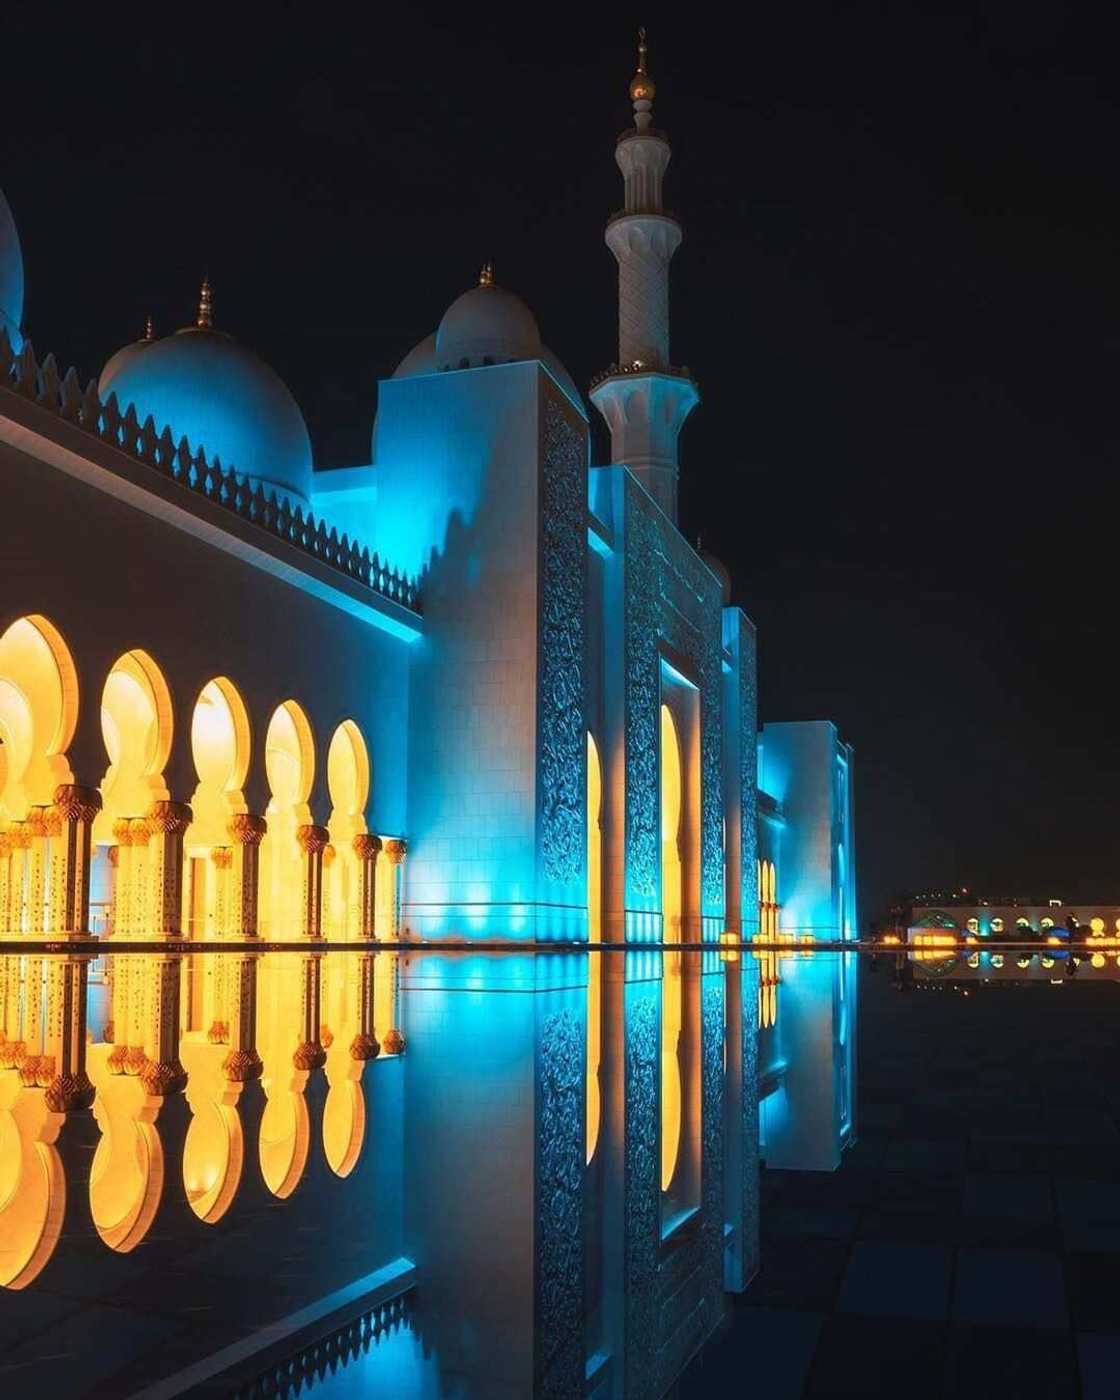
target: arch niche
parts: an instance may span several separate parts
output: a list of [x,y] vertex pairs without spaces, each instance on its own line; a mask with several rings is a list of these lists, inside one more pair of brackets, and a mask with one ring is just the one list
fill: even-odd
[[300,904],[303,865],[296,835],[298,827],[312,823],[308,803],[315,771],[314,739],[305,711],[295,700],[287,700],[277,707],[270,720],[265,739],[265,767],[271,796],[266,811],[268,829],[261,846],[261,932],[266,938],[295,938],[301,931]]
[[229,846],[228,824],[233,815],[247,811],[243,790],[251,755],[251,737],[247,708],[236,686],[226,677],[216,677],[203,686],[193,709],[191,724],[191,747],[198,782],[191,800],[193,819],[186,838],[186,929],[189,937],[200,938],[223,932],[222,882],[227,872],[214,855]]
[[347,718],[335,730],[328,749],[327,766],[328,788],[332,806],[328,826],[335,855],[329,869],[324,874],[324,931],[329,938],[355,937],[360,927],[360,871],[358,858],[353,849],[353,837],[368,832],[365,816],[370,790],[370,763],[367,745],[357,724]]

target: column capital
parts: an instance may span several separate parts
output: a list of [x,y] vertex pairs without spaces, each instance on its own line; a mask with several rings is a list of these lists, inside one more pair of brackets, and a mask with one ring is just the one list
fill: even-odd
[[329,843],[329,831],[324,827],[316,825],[302,825],[296,828],[296,840],[301,850],[310,854],[321,853]]
[[11,834],[6,830],[0,832],[0,859],[8,856],[13,848]]
[[54,1077],[45,1089],[45,1103],[51,1112],[65,1112],[92,1107],[96,1090],[83,1069],[80,1073],[65,1074]]
[[164,834],[183,835],[193,820],[193,812],[189,804],[171,801],[160,801],[153,804],[146,818],[151,827]]
[[108,857],[111,867],[116,868],[119,863],[120,846],[117,844],[108,847]]
[[352,841],[352,848],[358,857],[363,861],[375,859],[382,849],[382,842],[377,835],[363,833],[355,836]]
[[391,864],[396,865],[403,864],[407,851],[407,842],[403,839],[393,839],[386,842],[384,848],[387,857]]
[[113,824],[112,833],[118,845],[122,847],[130,847],[133,843],[133,836],[131,822],[126,818],[119,818]]
[[360,1062],[365,1062],[377,1057],[380,1050],[379,1044],[372,1033],[366,1032],[361,1032],[354,1037],[349,1048],[350,1059]]
[[231,1050],[224,1059],[222,1068],[229,1083],[246,1083],[260,1078],[263,1071],[263,1063],[258,1053],[252,1049]]
[[149,1095],[165,1097],[182,1091],[187,1085],[187,1073],[179,1060],[158,1062],[148,1059],[139,1077],[145,1090]]
[[210,853],[210,859],[215,868],[219,870],[225,870],[231,868],[233,857],[233,853],[231,847],[214,847]]
[[142,847],[147,845],[155,827],[147,815],[130,819],[129,824],[131,841],[132,845]]
[[322,1066],[326,1060],[326,1053],[321,1045],[310,1042],[303,1042],[298,1046],[293,1055],[293,1066],[299,1070],[311,1070]]
[[334,845],[329,843],[324,847],[322,853],[324,866],[328,867],[333,863],[337,856],[337,851]]
[[41,806],[32,806],[23,825],[32,839],[45,837],[48,833],[48,808]]
[[392,1028],[387,1033],[385,1038],[384,1047],[388,1054],[399,1054],[403,1052],[405,1045],[404,1037],[400,1030],[396,1028]]
[[91,822],[101,810],[103,805],[100,791],[96,788],[75,784],[62,784],[55,789],[53,801],[63,820]]
[[241,845],[259,846],[267,831],[267,822],[265,818],[247,813],[239,813],[232,816],[227,825],[227,832],[232,842]]

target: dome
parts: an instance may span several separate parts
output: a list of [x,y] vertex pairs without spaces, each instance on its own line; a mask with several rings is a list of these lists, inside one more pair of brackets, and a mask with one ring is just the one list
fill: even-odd
[[18,351],[23,343],[19,330],[23,312],[24,282],[22,252],[14,218],[4,194],[0,190],[0,324],[7,332],[14,349]]
[[435,343],[437,364],[440,369],[454,369],[533,358],[539,355],[541,344],[539,329],[534,315],[525,303],[514,294],[493,284],[489,270],[484,268],[480,284],[458,297],[445,312],[436,333]]
[[719,581],[723,606],[730,606],[731,598],[731,579],[729,571],[723,561],[716,556],[706,551],[700,551],[700,556],[704,563]]
[[[131,361],[150,348],[155,342],[150,320],[146,334],[138,340],[123,347],[114,354],[102,369],[99,385],[111,384]],[[102,397],[107,397],[109,390],[102,390]]]
[[429,334],[409,351],[400,362],[391,377],[395,379],[426,374],[436,371],[436,333]]
[[290,493],[306,504],[310,498],[312,465],[310,441],[301,411],[281,378],[256,355],[227,335],[206,326],[189,328],[159,340],[135,343],[116,353],[105,366],[98,385],[102,399],[115,392],[122,412],[132,403],[141,422],[150,414],[158,431],[169,428],[176,442],[186,435],[193,451],[202,446],[209,460],[219,457],[222,463],[269,489]]

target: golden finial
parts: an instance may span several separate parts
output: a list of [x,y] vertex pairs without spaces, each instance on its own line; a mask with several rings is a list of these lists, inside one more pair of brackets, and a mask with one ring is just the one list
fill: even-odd
[[648,76],[646,67],[647,57],[646,30],[642,26],[638,32],[639,37],[637,70],[631,82],[629,91],[631,100],[635,102],[642,101],[652,102],[656,91],[654,82]]
[[144,342],[150,342],[154,340],[154,325],[152,316],[150,314],[146,317],[145,328],[143,338]]
[[494,284],[494,275],[493,264],[490,262],[485,262],[480,271],[478,282],[478,287],[492,287]]
[[212,291],[207,274],[201,283],[199,306],[196,321],[196,326],[201,329],[212,329]]

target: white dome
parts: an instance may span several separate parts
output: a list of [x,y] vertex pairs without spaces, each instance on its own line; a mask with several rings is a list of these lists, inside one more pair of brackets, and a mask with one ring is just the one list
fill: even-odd
[[409,351],[400,362],[391,377],[402,378],[426,374],[436,371],[436,333],[429,334]]
[[4,194],[0,190],[0,326],[6,330],[13,347],[17,351],[21,348],[22,340],[19,329],[22,320],[24,292],[24,277],[22,253],[14,218]]
[[455,300],[444,314],[436,333],[435,343],[437,364],[440,369],[454,369],[533,358],[539,355],[541,344],[539,329],[533,313],[518,296],[493,284],[484,284],[470,289]]
[[210,462],[219,457],[223,466],[260,483],[266,492],[273,489],[309,502],[312,477],[311,445],[302,413],[282,379],[253,352],[221,332],[193,327],[156,341],[135,343],[116,353],[105,366],[98,385],[102,400],[115,393],[122,412],[132,403],[141,422],[151,415],[158,433],[168,427],[176,441],[186,435],[192,450],[203,447]]

